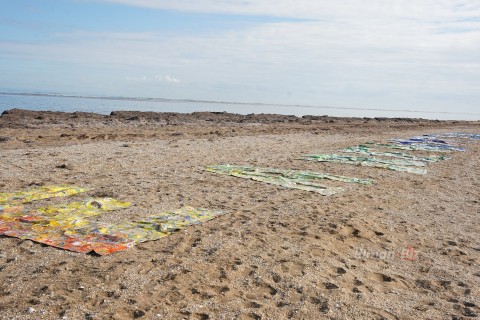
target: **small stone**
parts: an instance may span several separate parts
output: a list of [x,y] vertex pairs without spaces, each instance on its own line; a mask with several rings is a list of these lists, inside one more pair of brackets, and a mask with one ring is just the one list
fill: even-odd
[[335,284],[331,283],[325,283],[325,288],[330,290],[332,289],[336,289],[340,288]]
[[15,139],[15,138],[7,136],[0,136],[0,142],[7,142]]
[[340,267],[338,268],[337,269],[337,273],[340,274],[345,274],[347,272],[344,268]]
[[26,312],[30,314],[35,312],[36,310],[32,307],[28,307],[26,310]]
[[329,308],[328,301],[325,301],[320,308],[320,311],[323,313],[327,313],[329,312]]
[[145,314],[146,313],[142,310],[135,310],[133,314],[133,317],[136,319],[143,317]]
[[467,307],[463,309],[463,315],[469,317],[477,317],[477,315],[474,311]]
[[359,286],[363,285],[363,282],[360,280],[358,279],[356,279],[355,278],[354,283],[355,286]]
[[395,281],[394,278],[391,277],[387,275],[382,275],[382,278],[384,282],[390,282]]

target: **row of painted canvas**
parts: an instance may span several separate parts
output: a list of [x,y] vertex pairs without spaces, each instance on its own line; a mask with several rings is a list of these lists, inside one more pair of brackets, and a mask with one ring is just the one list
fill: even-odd
[[[99,222],[93,218],[105,212],[127,208],[131,203],[109,198],[96,198],[37,208],[32,210],[25,209],[25,204],[44,199],[73,196],[91,191],[87,188],[65,185],[45,186],[23,191],[0,193],[0,234],[25,239],[31,240],[67,250],[84,253],[93,251],[100,255],[104,255],[127,249],[139,243],[163,238],[173,232],[195,224],[199,224],[224,214],[220,211],[184,207],[179,209],[150,216],[143,219],[114,224]],[[318,154],[302,155],[298,159],[371,167],[418,174],[425,174],[427,164],[450,159],[450,153],[457,151],[466,151],[462,146],[443,139],[456,139],[458,144],[467,139],[480,140],[480,135],[464,133],[449,133],[438,135],[428,135],[406,139],[393,139],[388,143],[368,143],[343,149],[339,154]],[[342,187],[327,187],[320,183],[325,180],[343,183],[355,183],[361,185],[370,185],[374,180],[307,171],[272,168],[257,168],[249,166],[237,166],[225,164],[207,166],[206,171],[226,175],[248,179],[289,188],[315,192],[328,197],[342,191]],[[424,155],[406,153],[406,151],[429,153]]]
[[[472,139],[478,140],[480,135],[463,133],[446,133],[448,134],[428,135],[406,139],[392,139],[387,143],[379,143],[367,142],[363,144],[342,149],[333,154],[314,154],[300,155],[298,160],[304,160],[352,165],[377,168],[416,174],[427,174],[427,164],[450,159],[452,152],[462,152],[466,149],[454,143],[461,143],[461,140]],[[322,185],[321,181],[326,179],[336,181],[354,183],[365,185],[373,183],[373,179],[366,179],[342,176],[316,172],[273,168],[257,168],[249,166],[242,166],[223,164],[206,167],[208,171],[278,185],[285,187],[315,192],[328,196],[342,191],[342,187],[329,187]],[[452,139],[456,138],[458,142],[443,140],[447,138]]]

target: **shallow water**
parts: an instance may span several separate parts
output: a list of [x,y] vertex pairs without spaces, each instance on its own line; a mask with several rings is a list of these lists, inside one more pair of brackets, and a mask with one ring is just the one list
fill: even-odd
[[303,106],[281,105],[215,102],[190,101],[155,99],[131,98],[78,97],[74,96],[40,95],[20,94],[0,93],[0,113],[6,110],[15,108],[33,110],[73,112],[77,111],[107,114],[113,111],[127,110],[132,111],[144,111],[189,113],[199,111],[209,111],[237,113],[241,114],[260,113],[271,113],[300,116],[307,115],[323,115],[343,117],[402,117],[447,120],[478,120],[480,115],[475,115],[448,113],[438,113],[411,111],[390,111],[369,109]]

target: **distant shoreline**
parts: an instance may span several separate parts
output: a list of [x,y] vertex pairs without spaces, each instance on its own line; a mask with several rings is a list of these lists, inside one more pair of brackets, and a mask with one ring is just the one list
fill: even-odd
[[243,136],[306,134],[312,137],[312,142],[321,136],[339,135],[343,133],[388,132],[406,130],[417,130],[418,134],[426,130],[452,128],[457,132],[472,131],[476,133],[480,130],[480,121],[448,120],[432,120],[416,118],[392,118],[380,117],[372,118],[320,116],[308,115],[301,116],[277,114],[241,114],[225,112],[193,112],[189,113],[134,111],[114,111],[107,114],[88,112],[38,111],[21,109],[9,109],[0,114],[0,145],[2,149],[58,146],[91,143],[105,140],[114,141],[140,141],[194,139],[214,139]]
[[150,102],[165,103],[190,103],[222,105],[243,106],[247,106],[276,107],[299,108],[315,109],[346,110],[362,111],[389,112],[421,114],[457,115],[478,116],[480,120],[480,113],[457,112],[437,111],[434,112],[430,111],[403,109],[391,109],[371,108],[349,107],[319,106],[299,104],[282,104],[255,102],[245,102],[223,101],[192,99],[176,99],[162,98],[140,97],[103,96],[70,95],[57,93],[33,93],[11,92],[0,92],[0,95],[16,96],[39,97],[59,98],[80,99],[105,100],[112,101]]
[[176,112],[138,111],[127,111],[123,110],[113,111],[108,114],[78,111],[67,112],[63,111],[33,110],[13,108],[3,111],[0,115],[0,129],[6,121],[8,117],[9,124],[28,123],[38,123],[48,124],[49,122],[60,123],[68,123],[86,120],[97,122],[106,121],[125,122],[131,124],[137,122],[144,124],[169,123],[184,124],[199,124],[203,123],[224,125],[225,124],[300,124],[304,125],[321,124],[341,124],[356,125],[371,124],[375,123],[380,124],[437,124],[441,123],[448,124],[457,124],[476,125],[480,124],[480,120],[439,120],[418,118],[398,117],[341,117],[324,115],[320,116],[314,115],[305,115],[301,116],[270,113],[257,113],[243,114],[227,112],[205,111],[192,112],[188,113]]

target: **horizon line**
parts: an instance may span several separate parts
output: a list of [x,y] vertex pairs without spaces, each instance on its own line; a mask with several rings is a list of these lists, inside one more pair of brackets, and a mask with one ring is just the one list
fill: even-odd
[[132,101],[155,102],[169,102],[178,103],[182,102],[201,103],[236,105],[253,105],[279,107],[295,107],[315,109],[326,109],[349,110],[371,111],[392,112],[422,113],[429,114],[440,114],[463,115],[475,115],[480,116],[480,113],[453,112],[445,111],[427,111],[403,109],[389,109],[371,108],[349,107],[320,106],[297,104],[279,104],[273,103],[251,102],[216,101],[214,100],[186,99],[157,98],[149,97],[133,97],[111,96],[74,95],[55,93],[47,93],[9,92],[0,92],[0,95],[32,96],[47,97],[51,97],[85,99],[112,100],[113,101]]

